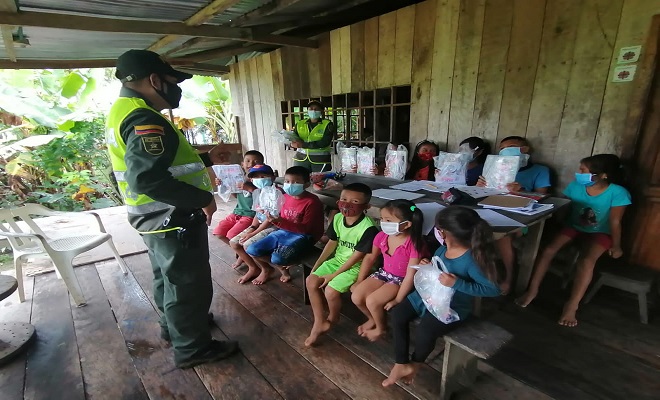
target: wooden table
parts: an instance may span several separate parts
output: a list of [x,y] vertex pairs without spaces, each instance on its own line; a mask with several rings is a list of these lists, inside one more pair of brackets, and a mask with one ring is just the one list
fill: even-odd
[[[22,351],[35,335],[35,329],[31,324],[15,322],[0,323],[0,365],[7,363]],[[0,300],[3,300],[13,293],[18,288],[17,280],[10,276],[4,275],[0,275]]]
[[[518,259],[519,269],[514,288],[516,293],[521,293],[526,290],[533,271],[534,264],[538,251],[546,220],[552,217],[559,209],[568,205],[570,200],[562,198],[551,197],[544,200],[540,203],[551,203],[555,206],[550,210],[531,216],[499,210],[492,210],[500,213],[525,225],[529,232],[522,238],[523,242],[522,251]],[[368,185],[372,190],[385,188],[405,182],[400,180],[379,176],[360,175],[348,173],[341,181],[342,185],[358,182]],[[334,206],[342,190],[311,191],[318,196],[327,205]],[[439,193],[421,190],[417,192],[425,196],[413,201],[417,203],[437,202],[446,206],[449,204],[441,202]],[[370,203],[372,207],[368,210],[368,215],[375,218],[380,218],[380,208],[386,204],[389,200],[373,197]],[[516,227],[493,227],[496,240],[506,235],[518,234],[523,229]]]

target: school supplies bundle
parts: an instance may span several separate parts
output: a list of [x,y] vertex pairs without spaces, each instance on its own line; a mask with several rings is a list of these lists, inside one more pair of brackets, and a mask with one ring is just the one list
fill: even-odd
[[484,208],[496,209],[503,210],[526,215],[534,215],[549,210],[553,208],[553,204],[540,204],[533,199],[526,197],[511,195],[497,195],[493,196],[489,196],[478,203],[478,205]]
[[465,185],[466,183],[467,166],[470,160],[470,154],[466,153],[448,153],[442,152],[438,156],[434,157],[434,164],[436,168],[435,175],[435,181],[441,183],[451,185]]
[[402,145],[396,146],[390,142],[387,147],[385,160],[386,170],[385,176],[396,179],[404,179],[407,168],[408,149]]
[[274,131],[271,136],[278,142],[286,145],[290,145],[292,141],[301,141],[300,137],[295,133],[291,131],[288,131],[283,129],[283,130],[278,131]]
[[334,189],[342,186],[337,180],[341,179],[346,175],[342,173],[330,172],[320,172],[318,173],[311,173],[310,179],[312,183],[315,190]]
[[442,273],[448,273],[447,267],[439,257],[434,256],[431,261],[431,264],[416,267],[418,270],[414,277],[414,285],[428,311],[441,322],[447,324],[460,320],[459,316],[450,306],[455,290],[450,287],[446,287],[439,282],[439,278]]
[[337,153],[339,157],[340,165],[339,171],[343,172],[347,172],[356,173],[358,168],[357,161],[357,152],[358,148],[354,146],[348,147],[342,142],[337,142]]
[[274,186],[267,186],[261,189],[260,188],[258,203],[259,211],[266,212],[275,217],[278,217],[282,206],[284,202],[284,197],[282,193],[278,188]]
[[513,156],[488,155],[483,170],[483,175],[486,181],[486,187],[502,190],[506,190],[509,183],[515,182],[516,175],[520,167],[520,157]]
[[357,149],[357,173],[367,175],[374,175],[375,159],[375,149],[371,148],[365,146],[361,148]]
[[229,165],[213,165],[212,168],[217,177],[221,182],[218,188],[217,194],[220,196],[223,201],[228,202],[232,193],[238,193],[242,191],[242,185],[245,180],[243,171],[240,165],[234,164]]

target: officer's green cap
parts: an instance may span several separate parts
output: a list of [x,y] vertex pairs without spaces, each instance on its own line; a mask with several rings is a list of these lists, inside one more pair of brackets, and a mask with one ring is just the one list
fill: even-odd
[[123,53],[117,60],[115,76],[123,82],[135,81],[146,77],[153,73],[161,75],[168,75],[174,77],[179,82],[192,78],[192,75],[184,72],[178,71],[174,69],[156,53],[148,50],[137,50],[133,49]]

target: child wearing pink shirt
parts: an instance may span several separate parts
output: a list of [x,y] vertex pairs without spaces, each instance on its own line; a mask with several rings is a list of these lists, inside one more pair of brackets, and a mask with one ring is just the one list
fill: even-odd
[[[372,252],[364,258],[357,281],[353,287],[352,294],[352,300],[368,319],[365,323],[358,327],[358,334],[372,341],[378,340],[386,331],[386,319],[385,312],[405,299],[413,288],[413,278],[416,270],[408,267],[418,265],[420,260],[426,256],[426,246],[422,234],[423,214],[410,200],[391,200],[381,210],[381,232],[376,235],[373,244]],[[367,277],[377,259],[382,253],[383,259],[383,267]]]

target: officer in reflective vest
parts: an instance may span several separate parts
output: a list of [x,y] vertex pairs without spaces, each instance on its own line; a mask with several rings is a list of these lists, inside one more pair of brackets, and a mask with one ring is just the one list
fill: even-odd
[[319,101],[311,101],[307,107],[307,112],[308,118],[298,121],[294,127],[294,131],[302,140],[292,142],[291,146],[297,150],[294,157],[294,165],[306,167],[313,172],[329,171],[332,169],[331,162],[332,141],[335,134],[335,128],[333,123],[329,120],[324,118],[324,107]]
[[118,57],[116,76],[123,84],[119,98],[113,105],[106,121],[106,140],[115,178],[126,205],[130,224],[141,233],[148,248],[153,271],[154,299],[161,313],[161,338],[172,342],[176,367],[185,368],[226,358],[238,350],[237,342],[216,341],[211,338],[208,313],[213,293],[210,271],[207,227],[216,208],[210,180],[206,167],[212,164],[213,153],[198,155],[182,134],[160,111],[178,107],[182,92],[177,84],[193,76],[176,70],[153,52],[144,50],[131,50]]

